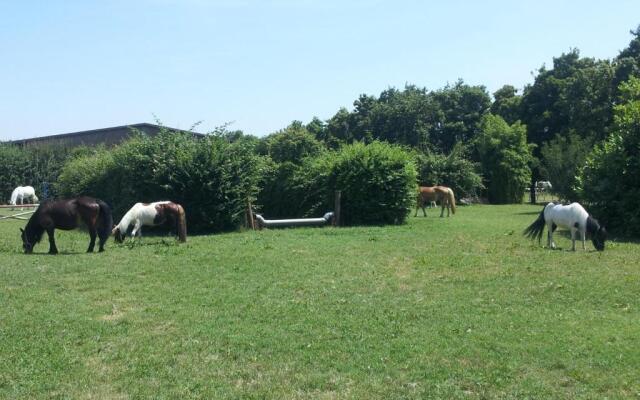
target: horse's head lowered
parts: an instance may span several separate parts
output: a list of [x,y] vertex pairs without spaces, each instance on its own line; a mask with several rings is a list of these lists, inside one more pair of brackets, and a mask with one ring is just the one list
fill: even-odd
[[118,226],[117,226],[113,228],[112,232],[111,232],[114,237],[114,239],[117,243],[121,243],[124,241],[125,237],[125,233],[122,232]]
[[32,235],[28,235],[26,231],[24,229],[20,228],[21,234],[21,240],[22,238],[24,253],[29,254],[33,252],[33,248],[36,242],[37,242],[36,238]]
[[607,233],[605,227],[599,224],[597,220],[590,216],[587,219],[587,229],[590,233],[592,242],[597,251],[604,251],[605,247],[605,242],[607,238]]

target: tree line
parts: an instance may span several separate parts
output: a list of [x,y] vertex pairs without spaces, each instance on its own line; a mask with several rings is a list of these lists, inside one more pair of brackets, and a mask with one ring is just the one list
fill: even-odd
[[[23,182],[54,182],[52,193],[62,195],[99,191],[97,187],[111,187],[114,193],[129,193],[129,197],[182,193],[183,199],[191,199],[186,193],[193,187],[177,184],[182,179],[207,188],[207,194],[192,201],[209,204],[203,212],[218,207],[216,218],[220,230],[237,224],[244,198],[250,198],[272,217],[307,216],[329,206],[328,193],[317,185],[345,188],[347,182],[373,185],[371,195],[386,187],[407,188],[406,178],[422,185],[448,185],[462,197],[484,197],[493,204],[523,202],[525,189],[538,180],[551,180],[558,195],[562,200],[587,202],[605,222],[627,233],[640,234],[639,213],[635,203],[640,185],[638,162],[640,117],[640,26],[631,32],[631,42],[614,58],[606,61],[581,56],[577,48],[553,58],[553,65],[540,67],[531,84],[519,90],[508,84],[490,95],[484,86],[466,84],[462,79],[435,91],[408,84],[402,89],[388,88],[376,96],[363,94],[354,101],[352,110],[341,108],[328,120],[313,119],[307,123],[295,121],[279,131],[263,137],[257,137],[223,127],[209,134],[206,140],[200,142],[182,137],[174,144],[165,133],[157,139],[139,137],[115,149],[18,149],[0,145],[0,157],[6,167],[0,180],[3,192]],[[104,175],[89,177],[90,168],[109,172],[131,186],[114,188]],[[398,200],[380,199],[377,208],[393,201],[396,208],[408,208],[408,194],[402,194]],[[393,165],[400,171],[410,168],[416,173],[398,172],[403,178],[392,184],[385,181],[384,174],[395,175],[388,165]],[[232,198],[232,218],[222,218],[223,204]],[[153,166],[152,175],[144,176],[133,169],[145,165]],[[215,177],[201,171],[207,168],[219,169]],[[384,220],[400,222],[400,211]],[[211,182],[218,182],[227,192],[214,189]],[[244,189],[233,192],[233,180]],[[161,167],[160,159],[177,169]],[[236,159],[228,159],[219,152],[232,154]],[[180,169],[185,176],[172,177]],[[84,173],[74,176],[74,168]]]

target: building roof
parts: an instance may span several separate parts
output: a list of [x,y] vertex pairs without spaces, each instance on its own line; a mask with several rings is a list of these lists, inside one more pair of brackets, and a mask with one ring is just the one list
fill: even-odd
[[[29,138],[10,141],[6,143],[25,145],[52,144],[80,145],[115,144],[121,142],[132,135],[134,128],[148,134],[153,135],[157,134],[163,126],[147,123],[138,123],[136,124],[126,125],[82,131]],[[199,133],[167,127],[163,127],[173,131],[188,133],[192,135],[200,137],[205,135]]]

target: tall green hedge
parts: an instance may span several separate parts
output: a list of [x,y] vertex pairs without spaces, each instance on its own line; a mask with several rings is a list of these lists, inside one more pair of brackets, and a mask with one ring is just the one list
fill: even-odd
[[418,167],[418,178],[421,186],[428,186],[443,185],[452,188],[457,198],[461,198],[469,196],[473,197],[479,195],[484,187],[482,180],[482,176],[477,172],[480,168],[479,164],[472,161],[465,156],[467,151],[459,142],[448,155],[433,152],[419,153],[416,154],[416,160]]
[[112,205],[117,220],[136,202],[149,202],[169,199],[185,206],[189,230],[193,232],[215,232],[235,229],[243,223],[247,199],[255,199],[263,162],[245,142],[230,143],[216,135],[198,139],[186,134],[163,129],[156,137],[140,135],[111,150],[100,150],[92,154],[73,159],[65,165],[58,181],[57,187],[62,196],[91,195],[101,198]]
[[411,207],[415,204],[416,192],[416,167],[411,156],[400,147],[374,141],[372,144],[366,145],[359,143],[343,147],[338,153],[330,175],[330,186],[342,191],[342,215],[343,223],[347,225],[360,224],[396,224],[404,222]]
[[55,189],[52,184],[56,181],[67,157],[73,151],[56,146],[24,147],[5,143],[0,145],[0,181],[0,203],[7,203],[14,188],[18,186],[33,186],[41,200],[43,196],[42,191],[45,183],[49,190],[48,196],[56,196]]
[[305,216],[318,216],[334,208],[334,192],[341,190],[342,223],[346,225],[397,224],[405,221],[409,211],[415,202],[416,192],[416,168],[411,155],[398,146],[377,142],[366,145],[361,143],[343,146],[337,151],[323,153],[319,157],[307,158],[293,176],[291,186],[297,209]]

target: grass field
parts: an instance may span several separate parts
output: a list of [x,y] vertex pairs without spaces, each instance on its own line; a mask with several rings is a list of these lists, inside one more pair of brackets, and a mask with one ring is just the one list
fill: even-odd
[[484,398],[640,398],[640,244],[624,241],[609,242],[606,252],[584,251],[571,252],[568,236],[556,235],[561,250],[551,251],[521,237],[522,230],[538,216],[542,206],[463,206],[453,218],[411,217],[407,225],[387,227],[285,229],[191,237],[183,246],[166,237],[147,237],[137,244],[116,245],[111,239],[104,254],[84,254],[89,236],[82,232],[58,232],[59,256],[48,256],[46,238],[35,249],[36,255],[22,255],[17,221],[0,221],[0,398],[107,398],[240,398],[309,399]]

